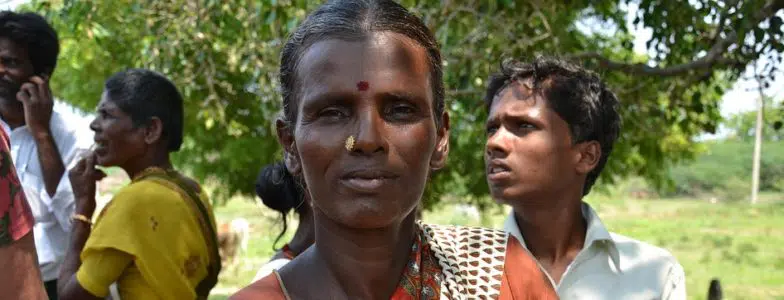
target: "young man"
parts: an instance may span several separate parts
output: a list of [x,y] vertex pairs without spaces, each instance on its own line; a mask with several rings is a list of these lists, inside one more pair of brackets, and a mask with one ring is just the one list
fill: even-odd
[[485,155],[487,179],[493,199],[515,209],[504,225],[506,230],[526,247],[535,258],[562,299],[685,299],[684,271],[678,261],[666,250],[608,231],[592,208],[581,200],[590,190],[604,166],[619,135],[620,121],[617,98],[594,73],[557,59],[537,58],[531,63],[512,62],[504,64],[501,73],[491,77],[486,97],[486,105],[489,110]]
[[56,278],[67,247],[71,225],[70,219],[74,209],[74,199],[65,169],[75,163],[75,159],[84,148],[78,146],[75,131],[53,108],[53,100],[48,84],[48,79],[54,71],[59,50],[58,37],[53,28],[39,15],[32,13],[20,14],[8,11],[0,12],[0,125],[10,135],[11,155],[16,165],[17,173],[35,218],[34,235],[41,274],[50,299],[56,299]]
[[40,276],[32,231],[34,223],[34,219],[21,188],[10,154],[8,138],[4,131],[0,130],[0,271],[0,299],[26,299],[45,300],[46,296]]

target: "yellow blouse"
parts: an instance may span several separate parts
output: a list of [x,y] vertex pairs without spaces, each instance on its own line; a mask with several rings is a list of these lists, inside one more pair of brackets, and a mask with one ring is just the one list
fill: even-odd
[[[196,286],[206,276],[210,258],[209,249],[201,228],[198,210],[173,183],[155,178],[134,182],[119,191],[99,216],[80,256],[83,262],[76,275],[78,282],[89,292],[98,297],[107,297],[112,282],[117,282],[121,300],[146,299],[196,299]],[[214,214],[205,193],[201,193],[200,198],[209,212],[211,226],[215,229]]]

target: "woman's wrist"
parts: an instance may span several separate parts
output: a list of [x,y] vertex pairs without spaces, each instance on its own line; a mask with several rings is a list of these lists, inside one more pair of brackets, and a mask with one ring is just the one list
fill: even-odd
[[87,218],[92,218],[93,215],[95,210],[95,207],[81,206],[77,206],[74,211],[75,216],[76,215],[81,215]]

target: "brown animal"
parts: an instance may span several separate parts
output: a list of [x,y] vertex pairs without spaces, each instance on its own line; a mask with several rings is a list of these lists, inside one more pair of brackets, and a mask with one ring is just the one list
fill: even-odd
[[228,223],[221,223],[218,229],[217,235],[218,237],[218,244],[221,261],[223,266],[231,266],[235,264],[238,258],[242,256],[247,249],[247,246],[249,234],[249,224],[247,220],[243,218],[237,218]]

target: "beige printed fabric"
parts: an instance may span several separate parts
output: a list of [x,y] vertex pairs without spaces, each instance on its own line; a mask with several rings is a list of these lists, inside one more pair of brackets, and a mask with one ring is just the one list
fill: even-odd
[[438,260],[443,272],[443,280],[441,284],[441,299],[497,299],[500,295],[506,252],[507,234],[501,230],[456,226],[429,225],[420,223],[431,249]]

